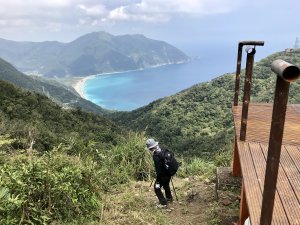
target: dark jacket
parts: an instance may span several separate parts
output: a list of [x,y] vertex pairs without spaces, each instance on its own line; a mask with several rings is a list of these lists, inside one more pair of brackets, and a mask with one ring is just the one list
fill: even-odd
[[155,151],[153,154],[153,159],[155,167],[156,174],[157,176],[157,180],[161,179],[161,177],[170,176],[169,174],[168,176],[168,171],[166,169],[164,162],[163,154],[163,150],[162,150],[159,152]]

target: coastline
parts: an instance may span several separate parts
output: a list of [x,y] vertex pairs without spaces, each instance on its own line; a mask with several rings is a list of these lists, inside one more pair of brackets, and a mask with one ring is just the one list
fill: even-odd
[[92,77],[96,76],[94,75],[89,75],[91,76],[87,76],[80,79],[74,84],[72,85],[75,90],[80,96],[82,98],[86,100],[88,100],[84,94],[84,85],[86,81]]
[[173,63],[168,63],[160,64],[153,66],[145,68],[141,68],[133,70],[124,71],[114,72],[110,72],[99,74],[89,75],[81,78],[77,81],[72,86],[75,90],[80,96],[82,98],[86,100],[88,100],[88,99],[84,94],[84,85],[87,80],[92,78],[96,76],[110,75],[123,73],[130,72],[139,71],[147,69],[155,68],[169,65],[173,65],[187,63],[191,61],[179,61],[181,62]]

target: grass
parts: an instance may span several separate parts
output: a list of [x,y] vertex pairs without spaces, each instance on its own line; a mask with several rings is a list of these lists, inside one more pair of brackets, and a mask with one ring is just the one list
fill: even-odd
[[213,162],[202,160],[204,159],[198,158],[192,158],[194,159],[182,160],[182,165],[179,170],[177,174],[180,177],[196,176],[194,175],[201,176],[202,180],[208,179],[211,180],[215,178],[215,173],[216,167]]
[[156,209],[156,201],[154,197],[154,193],[146,193],[150,191],[149,190],[148,183],[144,182],[129,182],[131,183],[122,185],[101,197],[101,206],[99,210],[97,219],[90,220],[87,218],[82,218],[78,220],[65,223],[55,222],[54,225],[62,224],[69,225],[78,225],[82,224],[89,225],[114,225],[118,224],[135,225],[170,225],[169,220],[167,216],[160,210]]
[[[0,214],[4,216],[0,219],[2,224],[22,223],[49,224],[108,224],[162,224],[166,225],[170,223],[168,217],[155,207],[157,200],[153,192],[149,195],[149,186],[154,174],[154,167],[150,153],[144,149],[145,139],[144,134],[131,133],[128,138],[116,146],[100,146],[92,142],[79,153],[72,153],[70,146],[60,145],[50,152],[39,154],[34,151],[28,156],[24,150],[10,154],[0,155],[0,184],[2,195],[9,197],[9,204],[0,203]],[[215,177],[215,164],[199,158],[185,159],[181,158],[182,164],[177,174],[178,179],[196,176],[199,181],[208,180],[212,181]],[[183,197],[183,189],[177,189],[179,197]],[[9,137],[2,137],[5,142]],[[224,153],[220,158],[226,157]]]

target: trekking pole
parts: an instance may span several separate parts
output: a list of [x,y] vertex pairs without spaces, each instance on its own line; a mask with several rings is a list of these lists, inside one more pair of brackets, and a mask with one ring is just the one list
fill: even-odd
[[178,199],[175,188],[173,182],[172,178],[171,176],[171,181],[173,188],[176,199],[178,202]]
[[151,187],[154,180],[153,178],[149,187]]

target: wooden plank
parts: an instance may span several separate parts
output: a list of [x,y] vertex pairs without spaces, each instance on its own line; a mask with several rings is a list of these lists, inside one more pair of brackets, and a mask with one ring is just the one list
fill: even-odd
[[259,222],[261,204],[262,192],[259,185],[257,175],[256,176],[253,160],[252,160],[248,144],[247,144],[243,142],[238,142],[239,153],[241,165],[242,172],[243,176],[243,180],[245,187],[246,196],[247,202],[250,218],[251,224],[258,224]]
[[[262,144],[256,143],[250,143],[249,145],[252,156],[255,163],[255,170],[259,179],[259,184],[262,191],[264,187],[265,172],[266,168],[266,157],[264,156],[262,148],[267,148],[267,145],[263,146],[260,145]],[[278,191],[277,190],[275,194],[274,207],[273,216],[272,220],[272,224],[289,224],[288,219],[285,212],[284,207],[279,196]]]
[[[293,146],[285,146],[282,150],[283,152],[281,160],[282,165],[285,172],[288,177],[291,184],[293,188],[298,201],[298,204],[300,204],[300,152],[297,147]],[[297,159],[298,157],[298,161],[296,161]],[[300,219],[300,214],[299,217]]]
[[[267,149],[268,144],[272,113],[272,104],[267,104],[261,103],[257,104],[250,103],[247,125],[247,131],[246,142],[242,142],[238,140],[238,151],[245,189],[249,212],[252,224],[259,224],[262,196],[262,188],[263,190],[266,163]],[[284,225],[288,224],[293,225],[300,225],[300,140],[299,136],[300,132],[300,105],[288,105],[287,110],[283,139],[283,146],[278,176],[277,190],[275,196],[275,201],[272,225]],[[241,106],[233,107],[233,115],[236,134],[239,135],[240,131]]]
[[298,146],[293,146],[295,147],[290,146],[288,149],[288,152],[294,163],[298,170],[299,172],[300,170],[300,147]]
[[287,146],[286,149],[290,157],[294,164],[295,168],[297,168],[298,173],[296,172],[295,172],[297,177],[296,178],[291,175],[290,179],[292,182],[296,182],[293,185],[295,193],[296,193],[298,199],[299,201],[300,190],[300,186],[299,182],[300,178],[300,148],[295,146]]
[[240,214],[239,218],[240,218],[239,224],[242,225],[244,225],[245,220],[249,217],[248,207],[247,204],[245,191],[244,186],[244,184],[242,184],[241,193],[240,210]]
[[[280,162],[278,174],[277,191],[279,194],[280,200],[281,200],[289,222],[288,224],[300,224],[300,218],[298,217],[300,210],[300,206],[296,197],[293,189],[290,183],[288,178],[285,173],[282,164],[282,162]],[[264,146],[263,149],[264,156],[267,157],[267,152],[268,150],[266,146]],[[286,158],[286,153],[284,150],[281,155],[282,158]],[[287,171],[290,168],[286,168]]]
[[[272,104],[263,104],[251,103],[249,108],[249,112],[247,124],[247,132],[246,141],[259,142],[263,142],[268,143],[270,130],[271,121],[272,113]],[[300,145],[300,139],[297,137],[300,132],[300,105],[289,105],[287,108],[285,127],[285,131],[283,137],[283,144],[289,144]],[[239,135],[240,129],[241,106],[237,106],[233,107],[234,123],[236,131],[236,134]]]
[[281,154],[281,161],[280,161],[282,168],[282,173],[279,173],[278,180],[280,184],[286,188],[280,192],[281,199],[282,198],[285,202],[285,208],[288,216],[291,222],[291,224],[300,224],[300,174],[298,169],[294,162],[290,156],[287,149],[292,148],[296,148],[292,146],[283,146]]

